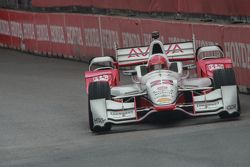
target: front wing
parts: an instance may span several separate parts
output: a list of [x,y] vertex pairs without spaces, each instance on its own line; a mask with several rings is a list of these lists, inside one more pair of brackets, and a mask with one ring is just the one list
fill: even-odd
[[[91,110],[93,116],[93,120],[94,126],[99,126],[103,127],[106,123],[119,124],[138,122],[142,121],[144,119],[151,114],[155,112],[158,112],[154,106],[146,108],[140,109],[136,107],[136,101],[127,103],[112,101],[114,100],[96,99],[94,100],[90,100],[90,104]],[[237,96],[237,85],[233,86],[222,86],[221,89],[217,89],[205,94],[197,96],[193,96],[193,104],[175,104],[173,111],[177,111],[178,110],[192,116],[198,116],[215,115],[225,111],[231,114],[238,111]],[[139,113],[144,113],[142,115]]]

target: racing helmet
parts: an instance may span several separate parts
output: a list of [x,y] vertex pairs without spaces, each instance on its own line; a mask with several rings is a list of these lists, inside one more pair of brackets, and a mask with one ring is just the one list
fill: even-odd
[[150,58],[148,63],[149,71],[159,70],[163,69],[167,69],[167,62],[166,58],[162,57],[164,56],[159,55],[155,55],[151,58]]

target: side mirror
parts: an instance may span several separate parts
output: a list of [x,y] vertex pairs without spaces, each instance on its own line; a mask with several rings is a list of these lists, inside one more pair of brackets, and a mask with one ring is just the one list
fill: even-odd
[[126,76],[132,76],[137,75],[137,71],[135,70],[125,70],[127,71],[123,71],[123,75]]

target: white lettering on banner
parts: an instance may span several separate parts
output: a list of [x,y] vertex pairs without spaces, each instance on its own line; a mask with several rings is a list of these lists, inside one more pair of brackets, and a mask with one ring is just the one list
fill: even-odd
[[11,32],[12,36],[22,38],[23,36],[22,30],[22,26],[21,23],[16,22],[12,21],[10,23],[11,28]]
[[[150,45],[150,44],[152,41],[152,35],[150,34],[144,33],[143,36],[144,45]],[[161,35],[159,40],[163,42],[164,44],[164,37],[162,36]]]
[[173,37],[169,37],[168,40],[169,43],[174,43],[179,42],[190,41],[187,39],[181,38]]
[[38,24],[37,26],[36,24],[37,39],[39,41],[49,41],[49,39],[48,26],[43,24]]
[[62,26],[57,26],[53,25],[55,26],[50,26],[51,36],[51,38],[52,42],[59,43],[65,43],[64,33],[63,28]]
[[70,44],[74,44],[83,45],[83,43],[81,29],[80,27],[74,27],[68,26],[70,27],[66,27],[67,37],[67,42]]
[[10,35],[10,30],[8,21],[4,20],[1,20],[0,18],[0,34],[9,35]]
[[201,40],[197,40],[195,41],[196,43],[196,48],[200,47],[205,46],[218,45],[218,43],[216,42]]
[[231,42],[226,42],[224,43],[225,49],[225,55],[231,58],[233,62],[233,65],[236,67],[248,69],[250,69],[250,44],[243,43]]
[[122,34],[123,43],[123,47],[141,46],[139,45],[141,45],[140,36],[141,35],[137,34],[124,32]]
[[99,30],[94,28],[86,28],[84,29],[85,37],[85,42],[86,46],[91,47],[100,47],[101,45],[100,43]]
[[[219,43],[211,41],[199,40],[195,40],[196,48],[203,46],[215,45],[219,45],[217,44]],[[181,42],[190,41],[190,39],[179,38],[175,37],[169,37],[168,40],[168,42],[173,43],[177,42]]]
[[35,39],[35,37],[34,24],[24,23],[23,24],[23,29],[24,39]]
[[106,49],[113,49],[114,47],[115,42],[117,44],[118,44],[119,47],[119,43],[118,32],[106,29],[102,29],[101,33],[102,32],[103,47]]

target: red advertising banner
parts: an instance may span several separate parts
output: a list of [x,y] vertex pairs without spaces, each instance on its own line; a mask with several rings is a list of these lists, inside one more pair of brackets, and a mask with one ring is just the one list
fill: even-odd
[[224,28],[224,44],[226,56],[232,58],[233,62],[237,75],[236,75],[238,83],[241,85],[244,85],[250,87],[250,37],[249,39],[250,33],[250,26],[228,26]]
[[17,49],[23,49],[25,48],[24,43],[23,33],[22,22],[22,12],[10,11],[8,12],[9,16],[9,23],[11,34],[11,40],[12,42],[11,47]]
[[68,57],[69,53],[69,47],[66,43],[67,38],[66,40],[65,23],[65,19],[64,14],[57,14],[53,13],[48,15],[49,17],[49,34],[50,38],[52,55],[62,57],[62,56],[67,57]]
[[34,21],[36,33],[36,44],[37,42],[36,52],[43,54],[48,54],[50,55],[52,53],[51,48],[51,42],[49,30],[49,18],[48,14],[44,13],[45,14],[37,13],[34,16]]
[[[65,15],[65,25],[66,41],[67,47],[68,45],[67,53],[66,55],[70,56],[74,56],[75,59],[81,59],[82,53],[84,53],[84,47],[82,30],[83,25],[82,22],[83,19],[81,15],[77,14],[72,14],[70,15]],[[72,19],[73,18],[75,19]]]
[[218,45],[223,46],[223,32],[224,26],[216,24],[209,24],[201,23],[203,24],[196,23],[198,24],[193,24],[193,34],[195,35],[196,43],[196,47],[212,45]]
[[[98,19],[100,19],[100,29],[101,37],[101,48],[104,56],[105,55],[114,55],[115,51],[114,52],[115,44],[117,47],[121,47],[124,46],[125,41],[123,39],[124,33],[126,33],[126,31],[122,32],[121,30],[124,25],[124,23],[122,24],[123,21],[121,19],[114,17],[102,17],[102,16]],[[131,29],[131,27],[129,28],[130,25],[125,26],[130,29]],[[135,33],[135,30],[134,31]]]
[[9,12],[5,11],[7,10],[0,9],[0,43],[1,45],[10,47],[12,45],[11,38],[11,32],[9,22]]
[[94,15],[47,13],[36,13],[8,10],[0,9],[0,42],[1,46],[10,47],[32,52],[37,52],[41,54],[46,54],[84,60],[88,60],[94,57],[106,55],[115,56],[114,46],[115,42],[119,47],[126,47],[142,45],[148,45],[151,40],[151,31],[160,31],[160,40],[166,43],[191,40],[195,34],[197,46],[204,46],[218,44],[224,48],[226,56],[232,58],[236,72],[238,84],[250,87],[250,81],[249,77],[250,71],[250,25],[227,25],[213,24],[170,21],[164,21],[148,19],[139,19],[123,17],[102,16]]
[[82,54],[82,59],[86,59],[87,58],[88,60],[93,57],[98,56],[102,56],[102,46],[100,34],[101,25],[100,24],[100,17],[92,15],[84,15],[80,18],[82,18],[82,28],[83,42],[85,46],[85,49],[83,53]]
[[35,15],[36,14],[27,12],[22,14],[22,17],[20,21],[22,24],[23,35],[21,43],[21,49],[31,52],[32,51],[36,51],[37,49],[37,43],[35,30],[34,17]]

